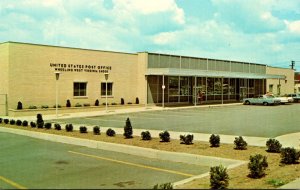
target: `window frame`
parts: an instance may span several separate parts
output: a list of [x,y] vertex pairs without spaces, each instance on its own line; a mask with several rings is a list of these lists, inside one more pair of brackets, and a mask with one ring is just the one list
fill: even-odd
[[[87,91],[88,87],[88,82],[86,81],[74,81],[73,84],[73,97],[76,98],[85,98],[89,97],[87,95],[88,89]],[[79,89],[77,90],[75,90],[75,84],[79,84]],[[85,88],[81,88],[81,84],[85,84]],[[76,91],[78,91],[77,94],[78,92],[77,96],[75,93],[76,93]],[[84,92],[84,94],[81,93]]]
[[[107,97],[113,97],[113,88],[114,84],[113,86],[114,83],[110,81],[108,81],[107,84],[107,90],[108,94],[107,92]],[[100,93],[101,97],[106,97],[106,93],[105,90],[106,86],[105,88],[106,82],[101,82],[100,85]],[[105,94],[102,94],[102,84],[104,85],[104,88],[103,93]],[[111,90],[109,87],[110,83],[111,85]]]

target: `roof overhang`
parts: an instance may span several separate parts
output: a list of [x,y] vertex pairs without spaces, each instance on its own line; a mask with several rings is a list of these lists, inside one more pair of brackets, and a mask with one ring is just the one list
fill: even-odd
[[187,76],[202,77],[229,78],[236,78],[257,79],[284,79],[287,77],[284,75],[276,75],[262,74],[254,73],[234,72],[218,71],[198,70],[185,69],[167,68],[148,68],[146,72],[146,75],[155,75],[176,76]]

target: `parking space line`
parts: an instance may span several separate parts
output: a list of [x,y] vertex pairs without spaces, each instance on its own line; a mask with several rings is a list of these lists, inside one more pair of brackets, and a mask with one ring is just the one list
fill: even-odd
[[21,189],[27,189],[27,188],[21,185],[17,184],[17,183],[10,180],[2,176],[0,176],[0,180],[1,180],[10,185],[14,187],[14,188]]
[[180,175],[188,177],[192,177],[195,175],[191,174],[185,173],[177,171],[164,169],[155,167],[149,166],[138,164],[133,163],[124,161],[117,160],[109,158],[97,156],[96,155],[92,155],[78,152],[71,151],[67,151],[70,153],[79,155],[83,156],[97,159],[104,160],[117,163],[133,166],[147,169],[159,171],[164,172]]

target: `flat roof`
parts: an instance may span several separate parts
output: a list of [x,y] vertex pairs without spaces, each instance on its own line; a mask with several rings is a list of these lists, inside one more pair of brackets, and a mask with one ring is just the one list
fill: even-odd
[[73,49],[78,50],[91,51],[106,52],[111,53],[128,54],[133,55],[137,55],[137,53],[133,53],[121,52],[116,51],[100,50],[94,49],[78,48],[65,46],[49,45],[42,44],[28,43],[21,42],[7,41],[8,42],[4,42],[0,43],[0,45],[2,44],[11,43],[16,44],[29,45],[36,46],[53,47],[60,48]]

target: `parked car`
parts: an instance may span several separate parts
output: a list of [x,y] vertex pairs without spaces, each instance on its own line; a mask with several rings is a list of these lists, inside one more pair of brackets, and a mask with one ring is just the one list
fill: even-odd
[[243,100],[243,104],[247,105],[254,104],[270,105],[274,105],[282,103],[281,102],[281,100],[272,95],[260,95],[256,98],[244,98]]
[[278,100],[279,98],[281,102],[281,104],[289,103],[292,103],[294,101],[292,97],[282,96],[275,95],[275,96]]
[[287,97],[292,97],[293,98],[293,102],[299,102],[300,100],[300,94],[294,93],[292,94],[287,94]]

